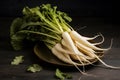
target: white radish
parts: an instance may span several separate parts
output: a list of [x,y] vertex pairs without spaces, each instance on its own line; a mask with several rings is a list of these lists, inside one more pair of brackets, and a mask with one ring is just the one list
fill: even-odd
[[[70,54],[70,56],[66,55],[67,58],[68,58],[68,60],[70,60],[71,63],[73,63],[73,64],[81,73],[84,73],[77,67],[77,65],[82,65],[83,66],[83,70],[85,72],[84,66],[85,64],[81,61],[82,59],[80,57],[75,54],[67,50],[62,48],[62,45],[60,43],[57,43],[54,47],[54,49],[56,49],[56,51],[61,52],[61,53],[58,54],[64,54],[65,57],[65,54]],[[72,57],[74,56],[75,60],[79,60],[80,61],[80,63],[76,62],[73,61],[74,59]],[[53,51],[54,52],[55,50]],[[54,54],[56,54],[54,53]],[[71,56],[71,58],[70,57]],[[76,57],[78,57],[76,58]],[[76,56],[76,57],[75,57]],[[59,58],[60,59],[60,58]],[[72,59],[71,58],[72,58]],[[80,59],[79,58],[80,58]],[[85,61],[85,60],[84,60]],[[85,74],[85,73],[84,74]]]
[[[74,44],[74,43],[71,38],[68,32],[63,32],[62,36],[63,38],[63,39],[69,47],[69,49],[77,54],[79,54],[77,49]],[[82,53],[81,55],[83,55]]]
[[72,60],[69,55],[70,54],[63,53],[63,52],[56,49],[56,47],[53,47],[52,50],[51,50],[53,54],[57,57],[59,57],[57,58],[69,64],[70,64],[74,65],[72,64],[77,65],[81,65],[83,64],[79,63],[72,61]]
[[[75,52],[71,51],[71,49],[69,45],[67,44],[66,43],[62,38],[62,44],[64,47],[64,49],[68,49],[71,53],[70,53],[72,58],[75,60],[80,60],[77,58],[79,57],[81,60],[85,62],[86,61],[88,61],[85,59],[90,59],[92,58],[85,56],[87,55],[82,55],[84,54],[79,52],[80,54],[76,54]],[[76,56],[76,55],[79,56],[77,57]],[[76,47],[76,46],[75,45],[75,47]],[[65,52],[64,51],[64,53],[65,53]]]
[[64,52],[62,53],[72,54],[74,53],[71,53],[71,51],[67,49],[66,50],[64,46],[64,49],[63,46],[59,43],[57,43],[54,47],[59,51]]
[[85,46],[77,41],[75,41],[76,46],[82,51],[83,51],[83,53],[91,57],[91,58],[95,58],[94,53],[95,51],[94,50],[90,48]]
[[95,50],[105,51],[111,49],[111,45],[109,48],[105,49],[104,49],[94,46],[94,44],[93,44],[88,41],[84,39],[85,38],[80,35],[80,34],[73,30],[73,31],[70,32],[71,37],[72,39],[77,41],[84,45],[89,46],[87,47],[91,48]]
[[[79,55],[84,56],[83,54],[79,52],[79,50],[76,48],[76,46],[74,45],[74,42],[72,40],[68,32],[63,32],[62,37],[63,37],[63,40],[62,41],[63,41],[63,43],[65,43],[67,47],[70,49],[71,51],[74,52],[75,54],[79,54]],[[63,45],[64,45],[64,44]]]
[[61,53],[58,51],[53,47],[51,50],[54,55],[59,59],[66,63],[74,65],[72,64],[74,63],[70,63],[72,62],[68,59],[68,55],[63,53]]
[[[76,54],[81,56],[83,58],[90,59],[91,59],[91,58],[85,55],[80,51],[78,49],[75,45],[71,37],[68,32],[64,32],[62,35],[63,39],[62,40],[62,44],[65,46],[71,51]],[[84,59],[84,60],[85,60],[86,59]]]
[[66,62],[66,63],[74,65],[79,72],[83,74],[87,75],[87,74],[80,70],[78,66],[76,65],[82,65],[84,68],[84,64],[82,63],[83,64],[77,63],[73,61],[72,60],[68,54],[65,54],[58,51],[54,48],[52,48],[51,52],[52,50],[52,52],[56,57],[64,62]]

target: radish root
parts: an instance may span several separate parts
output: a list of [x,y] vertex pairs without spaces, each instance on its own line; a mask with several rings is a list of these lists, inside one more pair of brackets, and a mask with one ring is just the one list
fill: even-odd
[[[101,62],[105,67],[115,69],[120,69],[120,67],[117,67],[106,64],[101,58],[101,56],[104,55],[104,52],[110,50],[112,46],[113,42],[113,39],[111,39],[111,42],[109,47],[108,48],[104,48],[96,47],[99,45],[103,43],[104,41],[104,36],[101,34],[99,34],[95,36],[90,38],[88,37],[83,36],[76,32],[76,31],[73,30],[69,32],[63,32],[62,35],[62,39],[60,43],[58,43],[51,49],[53,54],[59,58],[61,60],[66,63],[71,64],[75,66],[79,72],[85,75],[90,75],[86,73],[85,72],[85,65],[90,65],[88,64],[95,65],[93,64],[94,60],[97,60]],[[95,39],[99,37],[103,38],[102,39],[102,41],[95,43],[91,43],[90,41]],[[79,66],[83,66],[83,71],[79,69],[78,65]],[[100,55],[101,53],[102,55]]]

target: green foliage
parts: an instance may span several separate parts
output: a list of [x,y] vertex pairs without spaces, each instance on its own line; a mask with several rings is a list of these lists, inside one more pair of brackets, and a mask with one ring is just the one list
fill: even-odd
[[23,56],[19,55],[21,56],[16,56],[11,63],[11,65],[18,65],[24,61],[23,57],[25,56]]
[[72,75],[65,73],[61,72],[57,67],[55,74],[55,76],[61,80],[70,79],[72,78]]
[[23,11],[23,16],[19,18],[14,19],[11,25],[10,32],[11,43],[13,47],[15,50],[19,50],[23,48],[24,40],[30,40],[35,42],[36,41],[43,41],[49,49],[50,49],[57,43],[61,41],[62,37],[61,38],[62,32],[67,31],[69,32],[72,29],[68,23],[69,22],[73,20],[65,13],[60,11],[57,11],[57,6],[53,6],[53,7],[49,4],[42,4],[41,6],[33,7],[35,8],[24,7],[22,13]]
[[27,71],[35,73],[36,72],[38,72],[42,70],[42,67],[40,65],[36,64],[34,64],[30,65],[27,69]]

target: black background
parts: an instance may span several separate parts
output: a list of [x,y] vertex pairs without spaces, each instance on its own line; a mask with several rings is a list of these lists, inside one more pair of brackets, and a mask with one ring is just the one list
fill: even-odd
[[[71,17],[72,17],[73,21],[71,22],[72,26],[76,27],[77,26],[87,26],[91,29],[96,28],[100,33],[101,28],[104,29],[104,32],[107,33],[106,30],[109,31],[108,35],[111,34],[114,36],[115,35],[113,34],[118,35],[119,32],[120,34],[119,25],[119,12],[118,14],[119,8],[117,7],[118,3],[117,1],[109,0],[1,0],[0,3],[0,17],[10,17],[14,18],[17,17],[22,16],[22,9],[26,6],[33,7],[38,6],[42,4],[46,4],[49,3],[58,7],[58,10],[65,12]],[[100,26],[102,24],[107,24],[111,25],[109,26]],[[96,25],[94,24],[100,25],[98,26],[89,26],[87,25],[93,25],[91,24]],[[101,24],[97,24],[98,22],[101,23]],[[114,32],[114,34],[111,33]],[[9,25],[10,27],[10,24]]]
[[58,6],[58,9],[64,11],[68,13],[72,16],[85,16],[100,17],[112,17],[112,0],[1,0],[0,3],[0,16],[20,16],[22,15],[21,12],[23,8],[24,7],[26,6],[33,7],[43,4],[50,3],[50,4]]

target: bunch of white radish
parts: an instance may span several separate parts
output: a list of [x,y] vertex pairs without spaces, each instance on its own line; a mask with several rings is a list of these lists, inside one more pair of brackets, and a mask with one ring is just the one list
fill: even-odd
[[[53,54],[61,60],[69,64],[76,65],[83,65],[83,66],[87,64],[92,64],[92,60],[93,61],[96,59],[103,63],[105,66],[113,68],[113,66],[110,66],[104,63],[99,57],[100,57],[102,56],[98,54],[101,53],[103,54],[106,51],[110,49],[111,49],[112,44],[112,40],[111,43],[111,44],[109,48],[105,49],[100,48],[95,45],[99,45],[103,43],[104,41],[104,36],[103,38],[102,34],[96,35],[96,36],[91,38],[82,36],[77,32],[73,30],[69,31],[71,32],[63,32],[62,34],[62,38],[61,42],[58,43],[51,49]],[[101,42],[95,43],[91,43],[90,41],[95,39],[99,36],[101,36],[103,40]]]
[[[22,48],[17,45],[21,43],[23,39],[26,39],[34,41],[43,41],[45,44],[52,52],[57,58],[66,63],[69,64],[74,65],[79,71],[81,70],[77,67],[80,66],[84,66],[89,64],[93,64],[97,59],[99,61],[107,67],[112,68],[119,68],[117,67],[111,66],[106,64],[106,63],[101,60],[101,56],[103,56],[105,51],[109,51],[107,50],[111,49],[112,43],[112,39],[109,47],[105,49],[100,47],[99,45],[100,45],[104,42],[104,38],[102,34],[95,35],[94,37],[86,37],[81,35],[71,27],[68,23],[69,22],[73,21],[72,20],[66,13],[59,11],[57,11],[57,7],[55,6],[52,7],[50,4],[41,4],[43,5],[33,8],[25,7],[23,10],[23,14],[25,15],[21,18],[18,18],[14,20],[12,25],[11,28],[11,42],[14,48],[18,49]],[[97,38],[100,37],[102,38],[102,41],[96,43],[90,41],[95,41],[96,37]],[[19,26],[17,25],[18,23],[19,25]],[[19,48],[16,48],[17,47]]]

